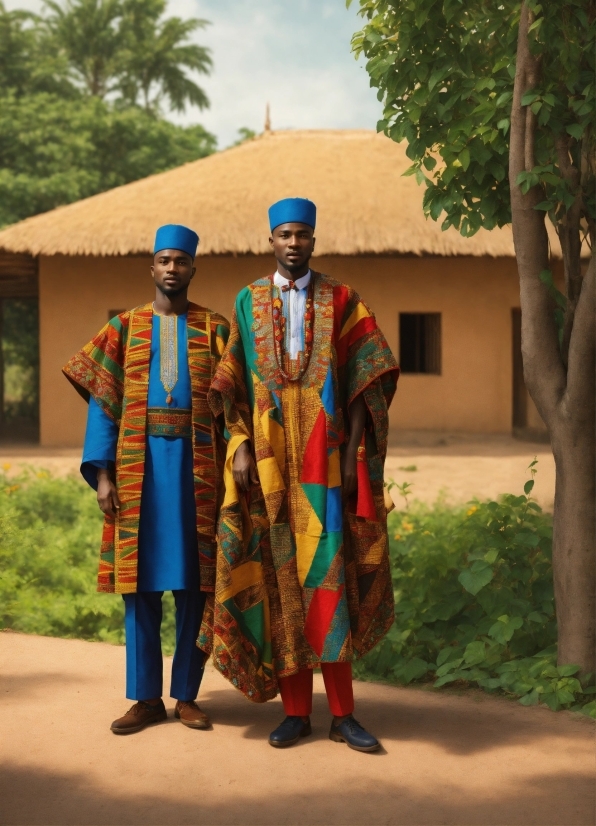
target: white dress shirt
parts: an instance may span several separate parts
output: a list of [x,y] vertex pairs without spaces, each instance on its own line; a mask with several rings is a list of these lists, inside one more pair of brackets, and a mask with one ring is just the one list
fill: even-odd
[[276,271],[274,278],[274,284],[279,288],[283,304],[283,313],[286,320],[286,330],[285,349],[293,361],[298,358],[299,353],[304,351],[304,317],[307,294],[307,289],[311,279],[310,269],[305,275],[295,280],[296,289],[282,291],[281,287],[289,284],[289,280]]

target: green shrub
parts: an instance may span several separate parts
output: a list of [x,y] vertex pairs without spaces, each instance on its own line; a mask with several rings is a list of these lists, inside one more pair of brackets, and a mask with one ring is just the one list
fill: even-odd
[[[47,472],[30,470],[11,478],[0,471],[0,627],[26,633],[124,643],[123,602],[120,596],[96,593],[96,582],[102,521],[93,490],[75,477],[53,478]],[[172,653],[175,639],[172,595],[164,595],[163,647],[166,653]]]
[[473,502],[464,507],[451,508],[439,502],[431,508],[418,503],[389,515],[390,548],[397,615],[393,627],[380,645],[354,665],[355,674],[364,679],[383,679],[404,684],[433,678],[435,688],[450,684],[476,685],[488,691],[500,691],[520,698],[524,705],[543,703],[553,709],[568,708],[596,716],[595,687],[577,678],[578,666],[556,666],[556,630],[551,559],[552,519],[530,498],[534,480],[526,482],[524,496],[504,495],[497,501]]
[[[396,622],[382,643],[354,666],[355,675],[363,679],[380,679],[403,684],[432,680],[434,685],[476,685],[487,691],[508,693],[527,705],[543,703],[553,709],[568,708],[596,716],[595,687],[577,679],[578,667],[556,665],[556,636],[551,563],[552,521],[530,497],[531,480],[522,496],[505,495],[497,501],[475,501],[464,507],[449,507],[440,502],[431,507],[417,503],[389,516],[390,546],[396,604]],[[0,626],[26,633],[123,643],[124,639],[122,598],[95,592],[102,519],[94,493],[77,477],[53,478],[47,472],[30,470],[10,479],[0,470]],[[164,595],[163,652],[172,653],[175,639],[173,600],[170,594]],[[401,487],[407,498],[408,485]]]

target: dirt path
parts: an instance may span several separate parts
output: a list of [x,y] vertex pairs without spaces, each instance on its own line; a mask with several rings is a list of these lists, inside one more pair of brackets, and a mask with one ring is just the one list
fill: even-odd
[[327,739],[328,715],[320,675],[315,675],[314,735],[284,752],[271,749],[265,738],[283,716],[280,701],[254,707],[208,666],[202,690],[202,703],[212,716],[215,728],[206,732],[188,730],[172,718],[173,701],[168,701],[169,721],[124,738],[111,735],[108,724],[127,708],[122,696],[124,649],[103,644],[2,633],[0,637],[0,763],[0,823],[5,824],[92,824],[96,826],[170,824],[313,825],[351,824],[493,826],[581,826],[594,823],[594,772],[593,723],[565,712],[559,714],[477,694],[461,696],[360,683],[356,685],[357,714],[382,739],[384,750],[376,755],[359,754]]
[[[536,455],[539,461],[534,494],[537,500],[545,509],[552,510],[554,499],[554,461],[548,445],[523,442],[508,437],[488,436],[483,438],[444,434],[430,436],[408,434],[399,441],[391,444],[386,464],[386,478],[395,480],[400,484],[406,481],[413,483],[412,498],[431,504],[442,494],[453,504],[465,502],[476,496],[482,498],[495,497],[504,492],[521,493],[525,482],[529,477],[526,468]],[[44,449],[37,447],[8,446],[0,444],[0,466],[10,474],[15,473],[24,465],[47,469],[56,474],[78,473],[81,452],[77,449]],[[394,493],[395,502],[403,504],[398,494]]]

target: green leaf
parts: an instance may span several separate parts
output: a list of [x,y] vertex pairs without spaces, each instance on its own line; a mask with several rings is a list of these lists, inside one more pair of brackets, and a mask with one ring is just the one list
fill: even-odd
[[566,131],[573,137],[578,140],[582,139],[584,132],[584,128],[579,124],[571,124],[566,127]]
[[563,677],[576,675],[580,670],[580,666],[576,665],[564,665],[562,666],[558,666],[557,669],[558,674]]
[[521,101],[521,105],[525,107],[530,105],[539,98],[539,94],[533,90],[529,90],[523,94]]
[[[519,545],[533,548],[539,545],[540,541],[540,537],[536,534],[526,531],[516,533],[513,539],[513,545]],[[524,490],[529,483],[530,482],[525,483]]]
[[440,666],[436,671],[437,676],[441,677],[447,674],[451,671],[460,666],[463,661],[463,658],[459,658],[447,662]]
[[475,595],[491,581],[494,575],[492,568],[488,565],[485,569],[479,570],[466,569],[459,574],[458,580],[465,590],[474,595]]
[[535,483],[533,479],[527,481],[524,486],[524,494],[529,495],[533,488]]
[[510,618],[506,615],[499,617],[498,621],[492,625],[488,632],[489,636],[500,643],[505,644],[511,640],[516,630],[523,626],[523,621],[521,617],[512,617]]
[[459,155],[458,160],[459,160],[464,171],[468,171],[467,170],[470,164],[470,151],[466,146]]
[[475,641],[468,644],[466,647],[464,655],[464,660],[467,664],[472,665],[480,663],[484,660],[486,647],[484,642],[479,641]]
[[400,676],[406,684],[416,679],[419,679],[424,676],[429,671],[430,667],[428,663],[419,658],[413,658],[402,668],[400,670]]
[[438,688],[444,685],[454,681],[458,677],[448,674],[438,679],[433,683],[433,687]]

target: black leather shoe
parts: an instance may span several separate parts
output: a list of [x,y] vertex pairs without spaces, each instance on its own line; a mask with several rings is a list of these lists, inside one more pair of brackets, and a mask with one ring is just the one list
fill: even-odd
[[301,716],[287,716],[283,722],[269,735],[269,744],[275,747],[281,748],[290,746],[296,743],[302,737],[309,736],[312,732],[309,718],[305,723]]
[[332,740],[336,742],[345,742],[351,748],[363,752],[373,752],[380,748],[380,743],[374,736],[369,733],[350,715],[337,725],[332,722],[329,737]]

